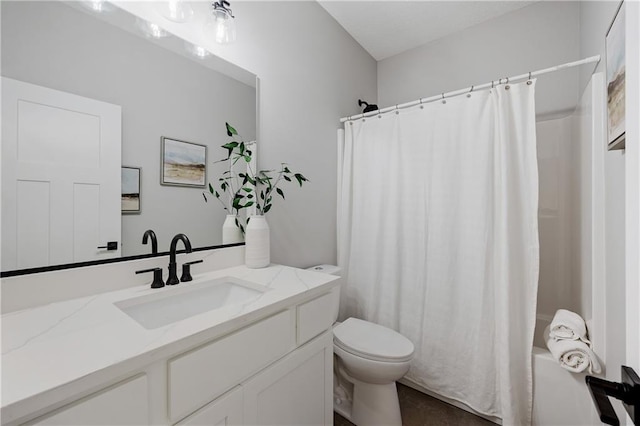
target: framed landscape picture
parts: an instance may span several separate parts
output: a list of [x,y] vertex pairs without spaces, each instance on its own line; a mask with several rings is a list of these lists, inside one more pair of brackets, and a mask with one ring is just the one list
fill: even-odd
[[607,90],[607,114],[608,134],[607,141],[609,150],[622,149],[625,147],[625,32],[625,5],[623,0],[619,6],[606,36],[606,68]]
[[166,185],[205,188],[206,180],[207,146],[165,137],[161,137],[161,184]]
[[141,211],[140,186],[141,178],[141,168],[135,167],[123,166],[121,169],[122,173],[121,184],[122,188],[121,195],[121,209],[122,213],[140,213]]

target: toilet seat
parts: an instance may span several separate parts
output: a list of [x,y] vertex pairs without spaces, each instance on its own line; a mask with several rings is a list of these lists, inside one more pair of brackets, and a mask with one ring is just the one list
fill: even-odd
[[366,359],[383,362],[404,362],[408,361],[412,358],[414,351],[414,345],[409,339],[393,330],[383,326],[355,318],[350,318],[333,328],[334,344],[343,350],[352,354]]

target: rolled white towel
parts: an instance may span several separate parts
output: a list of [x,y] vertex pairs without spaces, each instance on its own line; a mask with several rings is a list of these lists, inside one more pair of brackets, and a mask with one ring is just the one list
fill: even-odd
[[563,339],[557,340],[550,336],[549,327],[547,327],[544,332],[545,341],[554,359],[558,361],[561,366],[569,371],[576,373],[582,372],[588,368],[590,374],[601,372],[601,367],[595,354],[588,345],[588,344],[580,340],[573,340]]
[[571,311],[563,309],[558,309],[550,325],[549,336],[556,340],[566,339],[573,340],[580,340],[589,345],[591,344],[587,337],[587,329],[584,319],[579,315]]

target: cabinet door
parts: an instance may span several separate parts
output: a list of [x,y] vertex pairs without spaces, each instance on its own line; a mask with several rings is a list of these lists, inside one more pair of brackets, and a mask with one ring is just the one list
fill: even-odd
[[332,387],[333,347],[332,331],[330,330],[295,351],[243,384],[244,394],[244,419],[246,424],[259,425],[325,425],[333,423]]
[[215,426],[240,425],[243,424],[242,388],[238,386],[224,395],[213,401],[178,424],[181,426],[187,425],[192,426],[200,425]]
[[171,422],[177,422],[261,370],[293,349],[295,345],[293,311],[287,310],[260,321],[229,335],[179,356],[169,361],[169,412]]
[[149,425],[149,413],[147,381],[147,377],[142,375],[89,396],[62,408],[53,413],[40,418],[29,424],[46,425],[108,425],[112,426],[119,425]]

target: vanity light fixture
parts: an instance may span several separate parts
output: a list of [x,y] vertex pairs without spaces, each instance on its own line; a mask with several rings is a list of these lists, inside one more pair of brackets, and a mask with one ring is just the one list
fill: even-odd
[[162,16],[169,20],[173,22],[180,23],[185,23],[191,20],[194,14],[193,7],[184,0],[167,0],[169,1],[162,2],[158,4],[158,9]]
[[152,22],[145,20],[141,18],[136,18],[136,27],[146,36],[152,38],[159,39],[165,37],[170,34],[167,32],[158,25]]
[[204,32],[207,36],[213,38],[217,44],[226,44],[234,42],[236,38],[235,18],[230,7],[230,3],[225,0],[222,0],[211,3],[211,12],[212,16],[204,23]]

